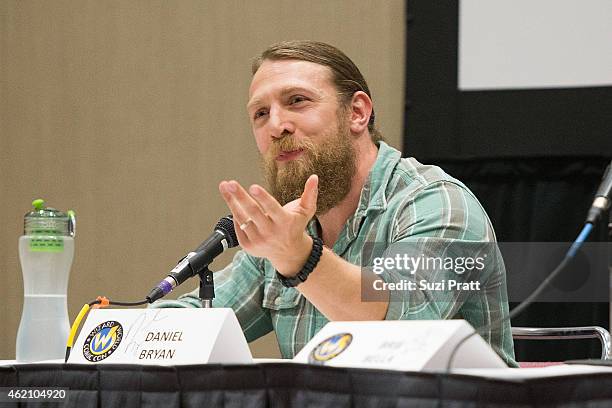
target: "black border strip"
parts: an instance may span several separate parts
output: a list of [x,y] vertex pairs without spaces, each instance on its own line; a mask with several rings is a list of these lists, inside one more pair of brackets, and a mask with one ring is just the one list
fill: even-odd
[[[406,9],[406,74],[405,78],[406,92],[403,151],[411,156],[424,157],[434,157],[437,152],[436,145],[445,146],[451,151],[457,148],[457,138],[452,137],[456,134],[457,94],[458,23],[458,1],[407,0]],[[435,143],[425,143],[428,139],[435,140]]]

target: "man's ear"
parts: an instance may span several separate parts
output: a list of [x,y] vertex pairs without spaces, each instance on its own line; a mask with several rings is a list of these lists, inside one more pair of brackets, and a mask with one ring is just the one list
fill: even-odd
[[349,120],[351,133],[360,134],[364,132],[367,128],[372,111],[372,102],[369,96],[364,91],[358,91],[353,94],[350,106],[350,115]]

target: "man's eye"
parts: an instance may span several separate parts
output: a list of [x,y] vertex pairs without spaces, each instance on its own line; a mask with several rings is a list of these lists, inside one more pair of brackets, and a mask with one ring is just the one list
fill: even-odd
[[259,110],[255,112],[253,116],[255,120],[263,116],[267,113],[265,110]]
[[292,96],[290,99],[290,103],[293,104],[305,101],[308,99],[306,97],[299,95],[295,95],[297,96]]

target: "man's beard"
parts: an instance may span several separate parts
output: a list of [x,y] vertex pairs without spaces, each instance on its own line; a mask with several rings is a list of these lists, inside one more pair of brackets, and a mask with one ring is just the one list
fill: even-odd
[[[356,150],[351,141],[351,134],[346,124],[346,119],[339,114],[336,128],[317,136],[322,138],[322,143],[316,144],[309,139],[297,141],[293,135],[288,135],[279,139],[275,139],[269,150],[262,161],[265,178],[271,193],[282,206],[302,196],[306,180],[310,175],[315,174],[319,177],[317,206],[316,215],[322,215],[341,202],[347,195],[350,190],[352,179],[356,172]],[[294,151],[302,148],[303,152],[299,158],[285,162],[283,166],[279,167],[276,158],[282,151]]]

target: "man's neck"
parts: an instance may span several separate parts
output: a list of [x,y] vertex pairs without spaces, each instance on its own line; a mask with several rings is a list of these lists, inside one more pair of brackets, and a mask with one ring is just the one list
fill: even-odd
[[339,236],[347,220],[354,214],[357,209],[362,189],[367,180],[370,171],[376,160],[378,152],[377,148],[370,140],[368,135],[368,140],[365,140],[361,143],[357,143],[357,171],[351,182],[351,186],[348,194],[340,203],[318,218],[322,231],[322,238],[324,243],[327,247],[332,248]]

